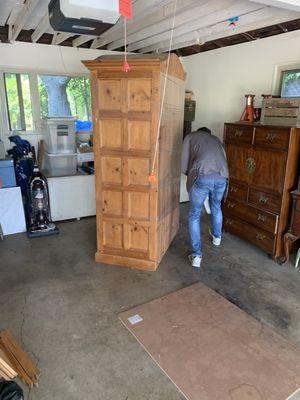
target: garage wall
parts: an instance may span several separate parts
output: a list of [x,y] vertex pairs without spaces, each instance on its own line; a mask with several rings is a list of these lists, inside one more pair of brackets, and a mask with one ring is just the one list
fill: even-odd
[[0,43],[0,70],[12,69],[16,69],[24,71],[47,72],[58,73],[88,73],[88,70],[81,64],[80,60],[94,59],[103,54],[110,53],[106,51],[89,49],[46,45],[20,42],[16,42],[12,44],[8,44]]
[[221,48],[217,50],[187,57],[182,59],[187,75],[187,88],[193,91],[197,102],[196,119],[193,125],[193,129],[203,126],[209,126],[217,136],[222,137],[223,131],[223,125],[225,121],[231,122],[239,120],[245,104],[244,99],[244,94],[251,93],[256,94],[256,105],[261,106],[261,94],[275,93],[278,89],[282,69],[296,68],[300,66],[300,32],[297,31],[230,47]]
[[[28,72],[43,73],[75,75],[89,74],[88,70],[81,62],[81,60],[95,59],[101,55],[113,53],[109,51],[97,50],[38,44],[18,42],[11,44],[0,43],[0,73],[5,71],[20,72]],[[38,141],[43,137],[43,132],[36,132],[22,135],[22,137],[30,141],[32,145],[37,146]],[[10,143],[7,139],[8,134],[6,126],[2,125],[0,120],[0,138],[4,141],[6,149],[10,147]],[[0,118],[1,116],[1,103],[0,105]]]

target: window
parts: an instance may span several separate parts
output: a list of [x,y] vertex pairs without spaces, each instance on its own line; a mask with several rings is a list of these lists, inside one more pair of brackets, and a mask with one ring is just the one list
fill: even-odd
[[284,97],[300,97],[300,71],[298,68],[297,70],[293,70],[285,71],[282,72],[282,79],[281,96]]
[[9,130],[11,131],[15,130],[20,131],[33,130],[33,126],[32,105],[30,89],[29,76],[28,74],[5,73],[4,76],[5,91],[9,125]]
[[41,110],[41,117],[47,117],[68,116],[72,115],[77,117],[76,128],[78,130],[92,130],[91,115],[91,102],[90,79],[83,77],[55,76],[54,75],[38,75],[38,84]]
[[11,135],[13,131],[19,131],[25,133],[40,133],[42,128],[40,121],[43,117],[60,116],[72,116],[76,117],[76,131],[92,131],[91,100],[90,80],[88,77],[78,76],[41,75],[31,72],[18,73],[13,71],[10,72],[4,71],[0,73],[0,90],[0,113],[3,117],[0,122],[1,128],[6,135]]

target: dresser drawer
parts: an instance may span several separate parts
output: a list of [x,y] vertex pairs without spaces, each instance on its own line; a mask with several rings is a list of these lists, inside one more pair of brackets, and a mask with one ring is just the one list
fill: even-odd
[[234,198],[246,201],[247,200],[248,188],[248,187],[238,183],[230,181],[229,184],[228,191],[228,195],[230,198]]
[[234,234],[250,242],[259,247],[263,250],[270,254],[273,254],[275,240],[275,236],[267,232],[249,224],[243,221],[233,218],[230,216],[225,216],[223,223],[224,230]]
[[224,202],[223,206],[224,214],[229,215],[235,216],[242,220],[243,220],[259,228],[267,231],[271,233],[276,233],[277,227],[278,216],[264,211],[262,211],[257,208],[250,205],[238,202],[234,200],[229,199]]
[[278,214],[280,213],[281,205],[281,197],[276,196],[268,193],[259,191],[250,188],[248,202],[264,210],[269,211],[273,213]]
[[290,131],[289,129],[285,129],[283,128],[279,129],[264,127],[256,127],[255,130],[254,146],[259,147],[270,149],[281,150],[287,150],[289,145]]
[[238,144],[242,144],[251,146],[252,145],[253,135],[253,128],[254,127],[245,125],[246,126],[240,125],[225,125],[225,142],[231,142]]

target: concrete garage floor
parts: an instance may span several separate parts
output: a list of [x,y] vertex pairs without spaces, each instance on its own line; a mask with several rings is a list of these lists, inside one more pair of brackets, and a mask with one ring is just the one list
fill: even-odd
[[185,261],[189,250],[185,219],[187,208],[186,203],[182,208],[182,225],[180,231],[163,260],[157,272],[153,273],[97,264],[93,260],[95,249],[95,218],[59,223],[60,236],[29,240],[24,234],[7,237],[0,244],[0,328],[9,328],[25,348],[38,363],[42,372],[39,389],[25,390],[27,400],[180,400],[184,398],[119,321],[117,316],[119,312],[169,293],[198,281],[203,282],[220,293],[256,318],[268,324],[296,345],[300,346],[300,272],[295,271],[292,266],[280,267],[256,248],[226,233],[221,248],[213,249],[209,243],[207,217],[204,226],[204,258],[201,270],[195,270]]

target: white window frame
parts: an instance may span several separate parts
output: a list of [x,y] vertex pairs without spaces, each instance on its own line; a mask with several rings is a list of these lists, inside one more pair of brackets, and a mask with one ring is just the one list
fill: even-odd
[[282,74],[284,71],[291,70],[295,70],[300,69],[300,65],[299,61],[295,61],[295,62],[286,63],[282,63],[275,65],[274,70],[272,86],[272,94],[275,95],[280,96],[281,94]]
[[25,74],[29,75],[29,81],[31,97],[32,107],[33,126],[34,130],[18,131],[19,136],[29,136],[27,139],[31,139],[29,137],[35,135],[43,135],[42,128],[42,122],[40,101],[38,85],[38,76],[41,75],[66,76],[71,77],[81,77],[90,78],[90,73],[71,73],[63,72],[59,73],[56,71],[33,71],[21,69],[14,69],[6,68],[4,69],[0,69],[0,117],[2,122],[0,122],[0,137],[3,141],[6,137],[6,139],[14,133],[9,128],[9,117],[7,107],[5,86],[4,79],[4,74],[6,73]]

